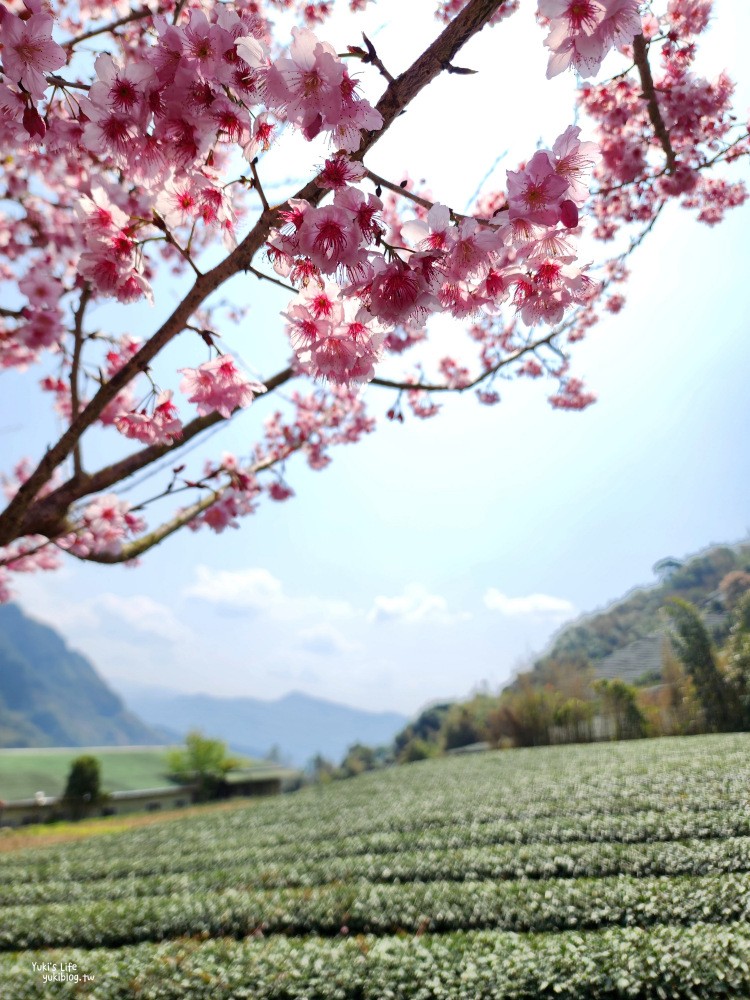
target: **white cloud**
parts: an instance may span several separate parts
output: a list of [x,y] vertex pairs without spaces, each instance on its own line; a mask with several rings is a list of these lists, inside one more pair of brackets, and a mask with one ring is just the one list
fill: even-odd
[[361,651],[363,647],[359,643],[353,642],[348,639],[332,626],[328,624],[319,624],[300,631],[301,647],[307,651],[322,655],[340,655],[353,653]]
[[[65,595],[67,579],[64,571],[55,582],[44,579],[27,579],[21,592],[24,608],[32,617],[36,617],[58,629],[66,636],[83,634],[99,635],[107,632],[106,616],[112,616],[121,620],[132,630],[151,634],[175,642],[182,640],[190,636],[190,629],[180,622],[172,610],[166,605],[140,594],[123,596],[110,592],[99,593],[94,596],[77,600],[69,600]],[[63,582],[62,587],[54,585]],[[72,639],[74,646],[77,639]]]
[[509,617],[533,616],[557,618],[568,618],[576,613],[576,608],[569,600],[548,595],[537,593],[522,597],[509,597],[495,588],[489,588],[484,595],[484,603],[487,608]]
[[185,589],[185,594],[203,599],[213,603],[260,610],[266,610],[278,604],[283,600],[282,583],[267,570],[262,568],[251,568],[233,571],[215,570],[200,564],[196,569],[197,581]]
[[258,567],[229,571],[212,569],[202,564],[196,568],[196,582],[184,589],[184,595],[201,598],[215,604],[222,604],[237,608],[246,608],[269,613],[274,617],[287,620],[313,617],[320,618],[343,618],[353,616],[356,612],[352,605],[342,600],[322,598],[312,595],[294,597],[286,594],[281,581],[266,569]]
[[409,623],[427,622],[449,624],[468,618],[468,613],[454,613],[449,611],[445,598],[440,595],[429,593],[422,584],[413,583],[406,586],[402,595],[392,597],[378,596],[374,599],[373,606],[368,614],[368,620],[373,622],[384,621],[399,621]]
[[111,593],[105,593],[90,600],[91,605],[121,619],[129,626],[136,630],[154,635],[172,642],[178,642],[190,637],[190,629],[180,622],[171,610],[166,606],[145,595],[135,595],[124,597]]

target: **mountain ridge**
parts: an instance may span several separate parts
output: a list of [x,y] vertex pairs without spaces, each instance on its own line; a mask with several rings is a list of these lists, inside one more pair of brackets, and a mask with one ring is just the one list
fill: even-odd
[[267,756],[274,748],[295,765],[305,764],[316,753],[336,760],[355,742],[380,744],[388,742],[409,719],[398,712],[373,712],[293,690],[273,700],[249,696],[225,697],[203,693],[187,694],[174,690],[123,681],[114,683],[129,705],[151,725],[186,731],[198,728],[229,743],[239,751],[255,756]]
[[130,712],[119,695],[112,691],[88,659],[68,646],[57,630],[28,615],[15,604],[0,605],[0,747],[26,747],[154,744],[160,741],[157,733]]

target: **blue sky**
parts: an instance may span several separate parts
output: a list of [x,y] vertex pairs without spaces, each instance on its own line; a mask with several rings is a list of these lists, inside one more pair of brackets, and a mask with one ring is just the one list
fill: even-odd
[[[482,407],[470,396],[447,399],[440,417],[397,425],[382,419],[394,398],[380,388],[366,391],[379,430],[357,446],[337,449],[331,467],[319,473],[290,462],[287,479],[298,495],[285,504],[266,504],[237,531],[186,533],[147,555],[137,569],[68,563],[62,572],[20,578],[16,592],[25,609],[56,625],[115,685],[123,679],[192,691],[272,697],[297,689],[359,706],[412,712],[436,698],[463,695],[482,680],[497,688],[567,620],[605,604],[634,585],[653,582],[652,564],[664,555],[682,556],[716,542],[737,540],[749,534],[747,429],[750,424],[746,246],[750,207],[744,206],[712,230],[673,208],[633,259],[625,310],[601,323],[575,352],[574,366],[600,400],[583,413],[552,412],[545,400],[550,387],[524,381],[506,384],[499,407]],[[497,155],[511,150],[498,175],[532,150],[538,139],[550,144],[571,120],[571,80],[544,81],[543,35],[524,12],[473,42],[459,62],[482,70],[476,77],[441,79],[374,151],[370,167],[388,176],[426,176],[440,199],[461,209]],[[278,314],[288,297],[245,280],[237,294],[252,295],[249,322],[227,336],[246,362],[266,375],[285,362],[287,348]],[[438,29],[428,16],[420,37],[417,26],[388,20],[396,5],[384,0],[365,27],[388,64],[400,69]],[[12,459],[49,439],[53,427],[39,420],[30,430],[24,380],[11,375],[0,403],[4,448]],[[727,68],[737,77],[748,12],[722,19],[732,4],[719,2],[705,72]],[[101,310],[101,321],[122,330],[149,330],[180,289],[167,288],[154,310]],[[248,452],[254,421],[262,420],[273,401],[260,400],[210,447]],[[295,144],[292,158],[299,173],[321,153]],[[338,23],[327,34],[340,46],[357,40]],[[93,454],[102,457],[118,445],[111,434],[97,441]],[[441,344],[460,336],[460,331],[440,325]],[[748,72],[744,73],[741,108],[748,105]],[[278,176],[288,176],[287,161],[278,160]],[[524,51],[523,72],[512,62]]]

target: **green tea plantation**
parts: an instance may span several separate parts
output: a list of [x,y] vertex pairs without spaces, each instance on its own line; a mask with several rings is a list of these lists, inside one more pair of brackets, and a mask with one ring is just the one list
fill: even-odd
[[203,1000],[482,1000],[492,998],[697,998],[750,996],[750,734],[478,753],[418,763],[251,804],[61,845],[0,855],[0,996],[5,1000],[93,997],[102,1000],[196,998]]

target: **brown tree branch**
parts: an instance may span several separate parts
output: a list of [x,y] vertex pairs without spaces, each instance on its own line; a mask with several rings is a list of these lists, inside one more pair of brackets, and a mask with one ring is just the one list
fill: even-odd
[[[73,449],[77,440],[93,424],[110,401],[141,371],[145,370],[156,355],[183,330],[190,317],[209,295],[235,274],[246,269],[266,241],[271,230],[279,225],[282,213],[289,205],[289,200],[278,206],[263,210],[254,227],[237,247],[221,262],[209,271],[197,277],[190,291],[158,330],[116,375],[101,387],[90,402],[73,420],[56,444],[49,448],[27,481],[23,484],[0,517],[0,545],[7,544],[19,535],[26,511],[54,471]],[[467,5],[405,72],[386,88],[376,107],[384,120],[382,129],[364,132],[355,159],[361,160],[415,96],[446,68],[464,44],[487,23],[506,0],[471,0]],[[293,196],[317,205],[326,192],[318,185],[316,176]]]
[[189,523],[219,500],[224,490],[211,490],[210,494],[188,507],[156,529],[141,536],[132,542],[125,545],[117,552],[93,552],[85,556],[76,556],[83,561],[110,564],[124,563],[138,557],[161,542],[175,532]]
[[[226,490],[233,485],[229,482],[217,490],[211,490],[210,494],[181,511],[157,528],[123,546],[121,550],[115,553],[107,552],[93,553],[83,556],[76,556],[82,561],[110,564],[124,563],[137,558],[160,543],[193,520],[220,500]],[[254,474],[272,467],[276,464],[283,461],[300,448],[300,443],[276,458],[264,460],[252,466],[249,471]]]
[[[209,414],[195,418],[183,427],[183,435],[172,444],[150,445],[91,474],[74,475],[71,479],[33,504],[29,509],[24,520],[22,534],[60,534],[66,527],[65,520],[67,512],[72,504],[86,497],[102,492],[127,479],[171,453],[177,453],[189,442],[205,431],[227,419],[215,411]],[[296,376],[293,368],[287,368],[265,382],[267,395]]]
[[644,98],[647,103],[648,114],[656,135],[660,142],[665,154],[667,163],[667,172],[672,173],[677,165],[677,159],[670,140],[669,131],[666,126],[660,110],[650,66],[648,59],[648,44],[643,34],[637,34],[633,41],[634,61],[639,73]]
[[[83,333],[83,322],[85,311],[91,296],[91,286],[87,283],[81,293],[74,320],[74,347],[71,365],[70,381],[71,403],[71,418],[75,419],[79,412],[79,371],[84,338]],[[74,477],[79,477],[82,471],[81,452],[81,443],[80,439],[74,445],[73,454]]]
[[462,386],[453,386],[443,383],[432,384],[426,383],[414,383],[385,379],[376,377],[371,380],[369,384],[381,387],[406,391],[413,390],[419,390],[427,392],[465,392],[475,387],[502,369],[518,360],[526,354],[534,351],[543,346],[551,345],[552,340],[564,333],[565,327],[556,329],[544,337],[522,347],[508,355],[495,365],[485,370],[471,381]]
[[62,43],[62,48],[71,49],[76,45],[84,41],[102,34],[113,32],[115,29],[131,22],[153,16],[159,12],[158,6],[156,11],[146,8],[134,11],[127,15],[119,19],[104,26],[91,30],[66,41]]

